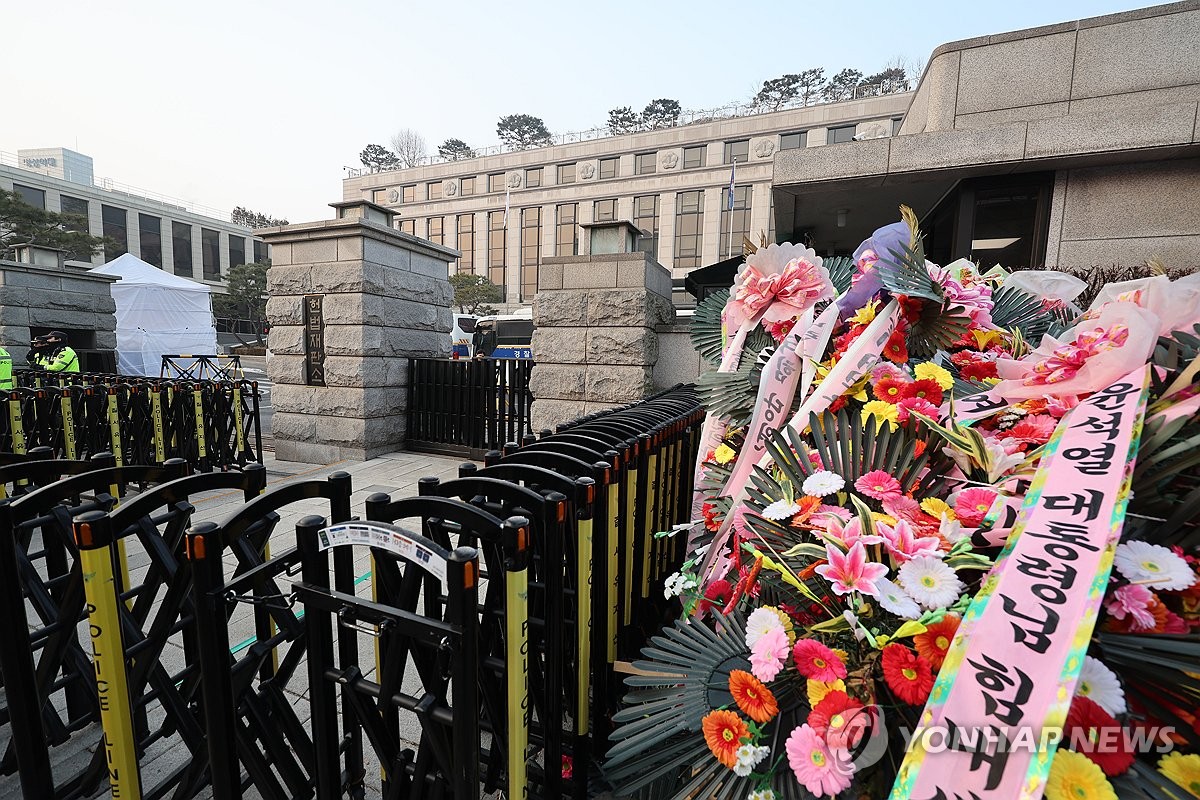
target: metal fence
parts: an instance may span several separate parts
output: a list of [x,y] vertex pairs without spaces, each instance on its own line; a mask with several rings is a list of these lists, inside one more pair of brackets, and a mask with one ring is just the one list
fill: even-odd
[[534,363],[528,360],[500,359],[448,360],[415,358],[409,360],[408,425],[406,445],[409,449],[477,457],[508,442],[517,441],[528,432],[532,397],[528,384]]

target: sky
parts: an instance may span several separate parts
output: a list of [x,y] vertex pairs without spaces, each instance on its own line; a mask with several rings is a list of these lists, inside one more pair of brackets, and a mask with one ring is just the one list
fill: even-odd
[[932,49],[946,42],[1121,11],[1145,5],[1134,0],[1006,0],[1002,2],[808,2],[761,0],[752,3],[662,0],[588,2],[458,2],[262,0],[167,0],[63,0],[54,4],[4,2],[0,26],[5,31],[0,73],[5,108],[0,120],[0,150],[63,146],[93,157],[96,176],[227,211],[238,205],[296,222],[330,218],[328,203],[340,200],[345,167],[361,166],[357,154],[370,142],[385,144],[398,129],[411,128],[423,135],[431,153],[449,137],[480,147],[496,144],[495,121],[508,113],[540,116],[555,134],[603,126],[609,108],[628,105],[638,109],[654,98],[675,98],[686,108],[712,108],[752,97],[764,80],[816,66],[831,74],[849,66],[869,75],[897,55],[923,65]]

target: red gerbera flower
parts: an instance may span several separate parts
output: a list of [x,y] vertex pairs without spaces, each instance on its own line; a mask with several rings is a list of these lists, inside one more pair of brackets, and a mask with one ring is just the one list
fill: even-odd
[[947,613],[941,621],[927,626],[926,631],[914,637],[914,644],[919,655],[930,663],[933,670],[940,670],[949,647],[959,626],[960,620],[958,616]]
[[697,610],[701,614],[705,614],[713,607],[723,608],[728,602],[731,596],[732,590],[731,584],[726,579],[717,579],[708,584],[704,592],[704,598],[698,604]]
[[766,723],[778,713],[778,705],[774,696],[768,688],[752,674],[743,670],[732,670],[729,677],[729,690],[738,707],[754,721],[758,723]]
[[798,639],[793,648],[793,658],[797,669],[805,678],[828,682],[847,677],[847,670],[840,657],[824,644],[814,639]]
[[736,752],[743,738],[749,736],[748,726],[736,713],[726,710],[714,710],[702,718],[702,728],[706,742],[710,750],[720,763],[731,769],[737,764]]
[[933,676],[928,662],[918,656],[901,644],[893,643],[884,647],[881,660],[885,681],[897,698],[911,705],[924,705],[933,685]]
[[1110,777],[1121,775],[1129,769],[1134,760],[1134,754],[1120,724],[1095,702],[1087,697],[1078,695],[1073,698],[1064,729],[1064,746],[1069,745],[1071,749],[1084,755],[1095,763]]
[[823,699],[811,710],[807,722],[815,731],[823,737],[831,748],[850,749],[857,745],[867,726],[867,713],[863,711],[864,704],[839,690],[834,690],[827,693]]
[[993,378],[998,377],[997,368],[995,362],[989,361],[973,362],[960,368],[960,376],[966,380],[982,381],[987,378]]
[[909,382],[885,374],[872,385],[872,392],[877,399],[883,401],[894,404],[908,396]]
[[957,519],[966,527],[978,527],[982,522],[998,496],[995,491],[980,487],[974,487],[962,490],[957,496],[954,509]]
[[931,379],[922,379],[909,384],[907,388],[907,397],[922,399],[926,400],[934,405],[940,405],[943,399],[943,391],[936,381]]
[[706,529],[715,532],[719,530],[722,520],[713,504],[709,503],[703,503],[701,509]]
[[891,336],[885,345],[883,353],[890,361],[901,364],[905,363],[909,360],[905,332],[898,328]]

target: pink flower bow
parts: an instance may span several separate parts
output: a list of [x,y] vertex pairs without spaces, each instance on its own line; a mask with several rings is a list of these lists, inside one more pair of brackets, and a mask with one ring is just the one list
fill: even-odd
[[795,317],[833,290],[825,269],[802,257],[789,260],[781,273],[765,274],[751,264],[747,264],[739,278],[733,295],[726,309],[727,321],[732,329],[746,322],[753,322],[764,316],[769,321],[778,321]]

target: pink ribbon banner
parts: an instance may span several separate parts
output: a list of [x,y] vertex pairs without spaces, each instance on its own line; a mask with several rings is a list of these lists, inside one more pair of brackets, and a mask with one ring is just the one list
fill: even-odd
[[966,614],[953,641],[900,770],[890,800],[1036,800],[1041,797],[1108,580],[1123,523],[1145,407],[1148,367],[1142,366],[1070,410],[1052,436],[1005,549]]

